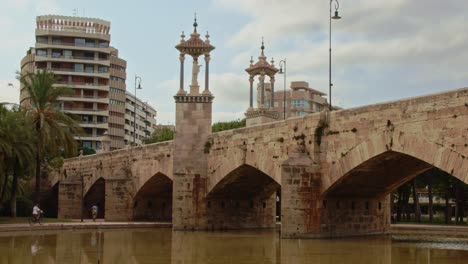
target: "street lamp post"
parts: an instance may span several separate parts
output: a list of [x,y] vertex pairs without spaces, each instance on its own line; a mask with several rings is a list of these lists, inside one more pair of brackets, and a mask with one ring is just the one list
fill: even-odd
[[[136,114],[137,116],[136,110],[137,100],[136,93],[137,89],[142,89],[141,84],[141,77],[135,75],[135,85],[134,102],[134,128],[133,139],[133,143],[134,147],[136,144],[136,140],[135,142],[136,136]],[[138,86],[137,84],[138,82]]]
[[81,170],[81,159],[83,155],[83,151],[82,148],[79,152],[79,170],[81,181],[81,222],[83,222],[84,214],[84,177]]
[[[329,111],[332,111],[332,94],[331,89],[333,85],[331,79],[331,63],[332,65],[331,59],[331,55],[332,51],[331,46],[331,31],[332,19],[341,19],[341,18],[338,14],[339,4],[338,0],[330,0],[330,4],[329,29]],[[335,12],[333,17],[332,15],[332,3],[335,2]]]
[[[279,74],[284,74],[284,78],[283,95],[283,118],[285,121],[286,117],[286,59],[284,59],[279,62],[280,69]],[[283,69],[283,65],[284,67],[284,72]]]

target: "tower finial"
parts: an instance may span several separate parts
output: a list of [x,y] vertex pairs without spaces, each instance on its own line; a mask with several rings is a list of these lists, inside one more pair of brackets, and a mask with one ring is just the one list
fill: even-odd
[[265,50],[264,42],[264,38],[262,35],[262,39],[261,52],[262,57],[264,54],[264,48]]
[[254,61],[253,60],[253,56],[251,56],[250,63],[251,67],[252,66]]
[[194,32],[197,32],[197,27],[198,25],[197,20],[197,16],[195,11],[194,18],[194,23],[193,24],[194,28]]

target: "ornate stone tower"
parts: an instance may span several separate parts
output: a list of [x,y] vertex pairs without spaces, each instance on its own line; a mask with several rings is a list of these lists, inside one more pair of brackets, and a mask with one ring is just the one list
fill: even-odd
[[[200,35],[197,31],[197,21],[195,17],[194,30],[187,41],[182,31],[180,43],[175,48],[180,51],[180,85],[179,90],[175,96],[176,110],[176,131],[174,140],[173,163],[174,178],[173,187],[173,226],[174,230],[193,229],[203,229],[206,225],[206,211],[205,200],[207,169],[207,146],[210,144],[208,140],[211,133],[212,105],[213,97],[209,89],[209,69],[210,53],[215,47],[210,44],[208,31],[204,42],[200,39]],[[184,90],[184,65],[185,55],[189,55],[193,58],[192,77],[189,93]],[[198,62],[198,58],[204,54],[205,64],[205,88],[203,92],[199,92],[198,74],[201,66]]]
[[[261,55],[258,57],[258,61],[254,64],[253,57],[250,61],[250,66],[245,70],[249,74],[250,90],[250,95],[249,108],[245,114],[246,118],[246,125],[249,126],[265,123],[271,122],[279,119],[279,113],[273,109],[274,105],[274,89],[275,75],[279,70],[274,67],[274,61],[272,57],[271,64],[267,61],[267,57],[264,55],[264,51],[265,47],[262,39],[261,51]],[[259,76],[260,92],[260,104],[255,109],[253,106],[253,85],[255,76]],[[271,93],[269,102],[265,105],[265,78],[267,75],[270,79]]]

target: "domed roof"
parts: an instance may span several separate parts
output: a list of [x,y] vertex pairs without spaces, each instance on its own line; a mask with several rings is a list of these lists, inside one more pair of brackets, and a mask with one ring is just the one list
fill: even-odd
[[274,61],[272,58],[271,64],[267,61],[267,57],[264,55],[264,51],[265,47],[262,39],[261,51],[261,55],[258,57],[258,61],[254,64],[253,63],[253,59],[252,57],[250,62],[251,62],[250,66],[244,70],[251,75],[257,75],[262,73],[263,71],[266,75],[273,76],[279,71],[278,69],[274,67]]
[[209,53],[216,48],[210,44],[208,31],[205,36],[206,38],[204,42],[201,38],[200,40],[200,35],[197,31],[198,24],[196,18],[195,18],[193,26],[194,26],[194,32],[190,36],[189,40],[185,40],[185,35],[182,31],[181,39],[180,43],[174,47],[184,54],[188,54],[195,57],[205,54]]

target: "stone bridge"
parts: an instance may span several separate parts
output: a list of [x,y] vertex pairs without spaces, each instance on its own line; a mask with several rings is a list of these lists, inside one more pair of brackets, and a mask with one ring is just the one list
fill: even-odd
[[211,134],[211,113],[212,97],[176,95],[176,132],[174,141],[137,147],[95,155],[68,159],[58,174],[58,217],[80,218],[82,192],[87,215],[92,204],[99,204],[101,217],[111,220],[141,220],[172,221],[175,230],[200,230],[254,228],[270,228],[275,226],[277,214],[281,216],[281,237],[328,237],[352,235],[380,234],[388,231],[390,224],[390,207],[389,194],[399,186],[435,166],[468,184],[468,87],[448,92],[344,110],[314,114],[271,123]]

